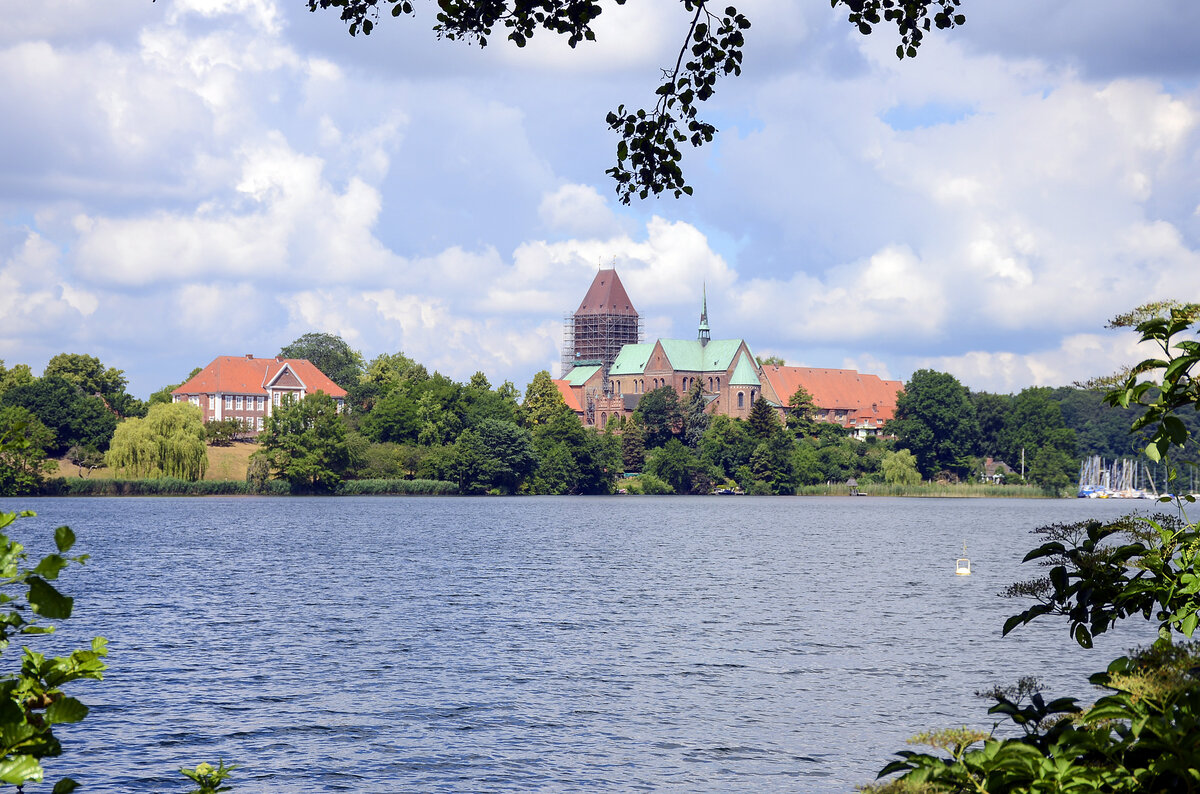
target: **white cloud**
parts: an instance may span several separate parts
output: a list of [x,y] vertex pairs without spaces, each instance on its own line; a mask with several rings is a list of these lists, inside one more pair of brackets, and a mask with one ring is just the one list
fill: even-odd
[[382,207],[379,191],[354,178],[339,192],[323,178],[323,161],[294,152],[279,134],[272,134],[262,144],[241,153],[241,176],[233,199],[206,203],[189,214],[160,212],[132,219],[82,216],[76,222],[79,238],[75,254],[80,274],[94,282],[137,286],[202,278],[298,278],[338,282],[368,278],[400,265],[400,260],[385,249],[371,233]]
[[958,356],[931,357],[919,359],[913,368],[930,368],[951,373],[972,390],[1013,393],[1030,386],[1059,387],[1113,373],[1145,357],[1148,351],[1139,346],[1133,333],[1120,334],[1074,334],[1063,338],[1057,347],[1023,354],[995,351],[974,351]]
[[607,202],[591,185],[567,184],[544,196],[538,208],[541,219],[550,229],[574,235],[601,238],[619,233],[620,227]]
[[[349,39],[337,18],[273,0],[187,0],[97,11],[92,4],[65,0],[54,14],[33,5],[13,9],[0,36],[0,117],[20,120],[0,130],[0,263],[0,304],[9,361],[88,338],[122,356],[174,356],[146,385],[156,387],[234,345],[262,353],[310,329],[334,330],[368,353],[399,349],[460,376],[478,370],[520,381],[557,359],[561,316],[575,307],[599,265],[616,264],[650,335],[692,336],[704,284],[714,331],[816,366],[843,366],[898,375],[918,361],[952,368],[994,389],[1063,381],[1110,369],[1109,347],[1088,342],[1107,317],[1149,299],[1200,294],[1200,124],[1195,53],[1177,48],[1178,72],[1143,68],[1165,58],[1141,51],[1139,69],[1097,71],[1098,58],[1058,59],[1050,43],[998,45],[973,28],[932,36],[918,59],[896,62],[889,33],[860,38],[838,11],[779,0],[757,0],[743,9],[754,20],[743,78],[723,82],[705,115],[722,128],[717,144],[683,161],[697,198],[616,207],[604,175],[614,145],[602,114],[617,103],[651,103],[659,68],[673,59],[685,21],[675,0],[656,0],[607,10],[598,22],[600,44],[570,51],[544,34],[520,52],[497,37],[485,52],[432,42],[419,25],[385,19],[376,35]],[[1141,24],[1160,31],[1167,11],[1130,18],[1129,49]],[[1010,12],[979,10],[976,16],[1008,25]],[[1116,5],[1100,0],[1107,20]]]
[[280,32],[281,24],[279,10],[274,0],[176,0],[169,5],[168,21],[177,23],[192,14],[207,18],[227,16],[238,16],[242,17],[260,31],[274,34]]
[[16,344],[22,337],[56,332],[74,327],[95,312],[99,301],[95,295],[64,280],[60,265],[60,251],[56,246],[36,233],[28,231],[22,242],[0,263],[0,317],[4,318],[0,332],[0,340],[6,340],[6,345]]
[[866,260],[830,270],[823,280],[799,272],[787,281],[773,279],[753,279],[737,290],[735,319],[742,327],[754,329],[758,334],[771,333],[775,338],[789,341],[861,343],[897,334],[913,337],[929,336],[938,330],[945,313],[945,299],[941,285],[932,275],[927,265],[905,248],[889,247],[874,254]]
[[337,333],[352,344],[375,343],[367,350],[381,352],[403,351],[429,367],[462,380],[479,369],[492,376],[517,382],[556,359],[561,326],[551,321],[524,322],[456,315],[441,299],[389,289],[358,293],[337,289],[301,292],[281,299],[292,317],[291,328],[297,333],[316,328]]

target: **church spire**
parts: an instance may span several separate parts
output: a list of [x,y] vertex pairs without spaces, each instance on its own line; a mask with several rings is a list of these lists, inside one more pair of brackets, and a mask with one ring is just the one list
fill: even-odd
[[706,345],[710,338],[710,332],[707,315],[706,284],[702,285],[702,308],[698,332],[698,338],[702,345]]

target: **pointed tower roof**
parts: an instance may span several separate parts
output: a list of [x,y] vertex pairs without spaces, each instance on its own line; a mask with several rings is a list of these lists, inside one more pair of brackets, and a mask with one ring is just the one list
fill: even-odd
[[614,268],[599,270],[575,314],[580,315],[613,314],[618,315],[637,316],[627,293]]
[[698,331],[698,338],[702,344],[707,344],[710,338],[710,330],[708,322],[707,314],[706,285],[703,285],[702,290],[703,297],[702,302],[702,309]]

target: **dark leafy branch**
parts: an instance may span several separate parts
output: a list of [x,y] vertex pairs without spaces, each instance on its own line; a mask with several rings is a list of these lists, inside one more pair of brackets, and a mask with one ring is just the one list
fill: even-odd
[[[1190,639],[1200,625],[1200,525],[1186,516],[1189,495],[1159,500],[1176,503],[1180,515],[1129,516],[1115,520],[1054,524],[1037,530],[1045,542],[1025,557],[1049,569],[1047,576],[1013,585],[1005,595],[1033,598],[1037,603],[1004,623],[1004,634],[1043,615],[1066,616],[1073,639],[1089,648],[1093,636],[1111,629],[1118,620],[1139,614],[1158,623],[1159,636],[1153,645],[1117,659],[1088,680],[1108,693],[1082,710],[1069,697],[1047,701],[1030,687],[1019,686],[1015,694],[996,689],[991,714],[1006,716],[1025,733],[1014,739],[966,729],[922,734],[909,743],[930,745],[936,752],[900,751],[879,777],[899,776],[862,790],[885,794],[925,792],[1195,792],[1200,790],[1200,641],[1174,642],[1178,633]],[[1146,453],[1155,460],[1180,453],[1190,433],[1174,412],[1200,407],[1200,394],[1192,374],[1200,363],[1200,343],[1188,337],[1198,331],[1199,305],[1164,302],[1143,306],[1112,321],[1115,327],[1135,326],[1144,342],[1154,342],[1163,356],[1145,360],[1114,380],[1107,399],[1112,405],[1143,405],[1147,412],[1133,426],[1154,433]]]
[[[718,129],[698,116],[698,104],[712,97],[720,78],[740,75],[749,20],[731,4],[716,14],[708,0],[681,0],[691,19],[674,66],[663,70],[663,78],[655,93],[657,98],[652,108],[627,109],[624,103],[606,116],[607,126],[619,135],[616,164],[606,171],[614,180],[619,199],[627,205],[635,195],[642,199],[667,193],[677,197],[694,192],[683,174],[681,143],[699,147],[712,141]],[[469,41],[485,47],[499,25],[506,33],[506,39],[523,48],[539,29],[565,36],[570,47],[596,38],[592,24],[603,11],[602,0],[437,0],[438,11],[433,29],[438,38]],[[881,24],[894,24],[901,40],[895,52],[901,58],[915,56],[926,32],[965,24],[965,16],[958,11],[962,0],[831,0],[831,7],[846,6],[850,23],[866,36]],[[371,34],[383,8],[395,17],[415,14],[413,0],[305,0],[310,10],[337,8],[351,35]],[[610,0],[616,5],[623,5],[629,0]]]
[[1156,618],[1165,632],[1173,628],[1190,637],[1197,626],[1196,602],[1200,584],[1194,570],[1199,537],[1193,527],[1173,516],[1160,514],[1149,517],[1126,516],[1109,522],[1094,520],[1065,524],[1055,524],[1035,530],[1049,540],[1025,556],[1024,562],[1035,561],[1051,569],[1046,577],[1015,584],[1005,591],[1006,596],[1035,598],[1037,603],[1004,623],[1004,634],[1043,615],[1062,615],[1069,619],[1071,636],[1083,647],[1091,647],[1093,637],[1110,629],[1118,620],[1140,613],[1147,619]]

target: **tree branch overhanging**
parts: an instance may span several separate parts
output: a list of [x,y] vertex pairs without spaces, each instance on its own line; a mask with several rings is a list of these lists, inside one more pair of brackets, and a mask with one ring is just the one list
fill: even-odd
[[[698,117],[698,103],[706,101],[714,94],[718,79],[741,74],[745,33],[752,23],[732,5],[715,14],[707,0],[680,0],[692,18],[673,68],[663,70],[663,80],[654,93],[658,96],[652,108],[627,109],[624,103],[606,115],[606,125],[618,134],[616,164],[605,172],[613,178],[619,199],[627,205],[635,195],[641,199],[669,193],[677,197],[694,192],[683,176],[681,144],[688,142],[696,148],[712,141],[718,128]],[[592,24],[601,13],[603,0],[437,0],[438,10],[433,31],[438,38],[467,41],[486,46],[498,23],[507,31],[506,39],[523,48],[539,29],[566,36],[570,47],[596,38]],[[915,57],[924,35],[933,28],[948,29],[966,23],[958,8],[963,0],[830,0],[831,7],[846,6],[849,22],[865,36],[881,23],[894,23],[901,39],[895,51],[899,58]],[[413,0],[305,0],[310,10],[337,8],[351,35],[370,34],[379,20],[381,6],[394,17],[415,15]],[[624,5],[628,0],[610,0],[614,5]]]

